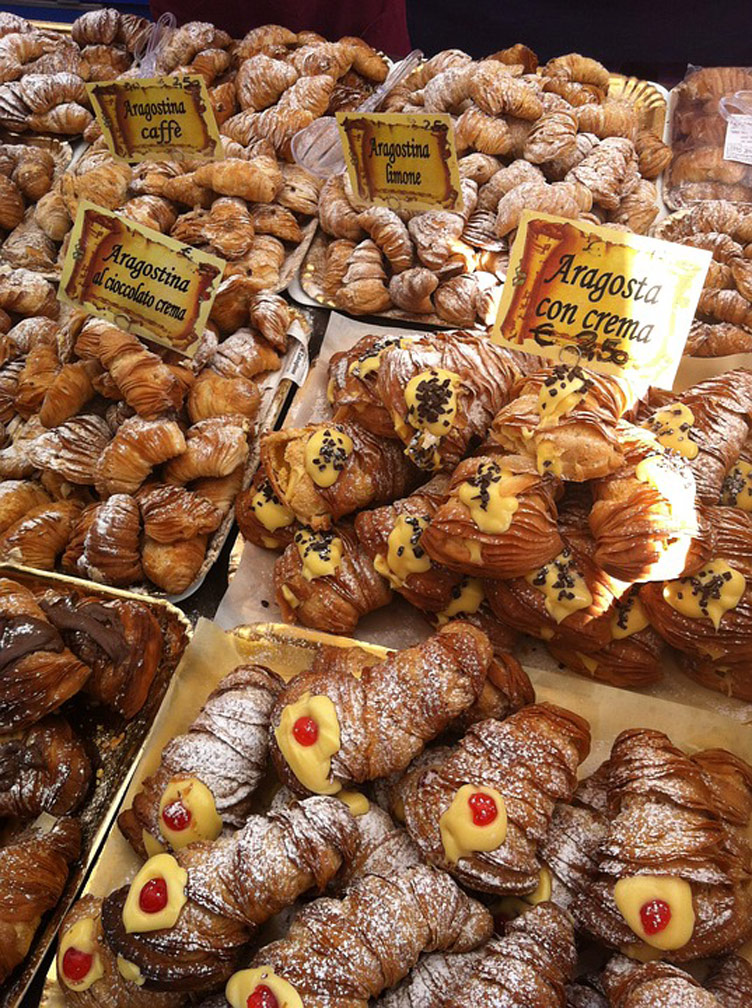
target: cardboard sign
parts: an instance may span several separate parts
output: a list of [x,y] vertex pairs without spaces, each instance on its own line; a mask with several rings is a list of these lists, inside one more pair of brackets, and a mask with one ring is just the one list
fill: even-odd
[[79,206],[61,276],[59,298],[90,314],[104,319],[123,329],[191,356],[206,325],[214,298],[225,269],[224,261],[83,200]]
[[397,210],[455,209],[461,199],[460,182],[452,123],[450,115],[435,113],[422,115],[387,113],[338,112],[337,117],[345,159],[353,192],[361,205],[382,205]]
[[648,383],[671,389],[711,258],[710,252],[587,223],[525,210],[512,248],[507,276],[492,337],[495,342],[566,363],[578,362],[601,373],[629,376],[635,384]]
[[110,151],[116,159],[131,163],[158,160],[210,159],[222,153],[219,132],[204,79],[197,75],[178,75],[170,77],[150,79],[119,80],[86,84],[92,106]]

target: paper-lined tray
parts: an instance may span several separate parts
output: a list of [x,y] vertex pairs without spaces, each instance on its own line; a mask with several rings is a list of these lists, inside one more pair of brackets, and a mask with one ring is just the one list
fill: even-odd
[[[242,626],[226,633],[209,621],[201,619],[144,745],[122,805],[127,808],[145,778],[157,768],[164,744],[188,727],[217,683],[239,664],[254,661],[272,668],[288,679],[307,668],[322,645],[362,648],[364,642],[273,623]],[[717,746],[728,748],[752,761],[752,736],[743,726],[715,713],[707,713],[700,722],[693,708],[659,699],[646,706],[644,699],[607,686],[572,678],[548,669],[528,667],[538,698],[575,710],[590,722],[594,742],[589,756],[581,768],[582,777],[590,773],[608,756],[615,737],[627,727],[646,727],[666,732],[678,746],[690,751]],[[102,896],[131,880],[141,863],[114,825],[82,892]],[[40,1008],[63,1008],[64,1002],[57,980],[54,960],[48,972]],[[415,642],[419,637],[401,631],[404,647]],[[386,651],[366,645],[367,649],[381,657]]]
[[11,578],[31,588],[47,588],[73,591],[79,596],[107,598],[134,599],[149,608],[162,627],[164,646],[162,659],[145,704],[136,716],[129,721],[91,702],[81,694],[66,703],[61,711],[78,735],[90,744],[95,755],[93,787],[78,816],[83,835],[81,856],[74,864],[58,906],[48,917],[35,937],[28,956],[6,984],[0,986],[0,1007],[11,1008],[18,1006],[51,946],[62,918],[72,904],[81,885],[93,863],[114,819],[138,755],[163,699],[190,635],[190,624],[183,614],[167,601],[147,598],[117,589],[94,585],[83,580],[52,573],[41,574],[0,564],[0,576]]

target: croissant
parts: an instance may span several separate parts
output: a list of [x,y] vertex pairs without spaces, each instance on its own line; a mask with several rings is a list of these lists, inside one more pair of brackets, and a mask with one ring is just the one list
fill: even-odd
[[53,570],[57,559],[67,544],[82,506],[79,501],[73,499],[49,504],[42,504],[28,511],[25,516],[6,529],[0,538],[0,556],[8,561],[44,570]]
[[334,300],[337,308],[355,314],[375,314],[390,308],[391,302],[386,285],[386,277],[379,248],[372,240],[366,239],[355,247],[348,261],[342,287],[336,292]]
[[523,182],[545,182],[541,169],[525,160],[515,160],[510,165],[500,168],[480,187],[477,207],[481,210],[496,211],[500,199]]
[[430,78],[423,89],[423,103],[426,111],[439,112],[456,111],[465,101],[471,97],[472,77],[475,70],[475,65],[455,65],[442,70]]
[[8,738],[0,743],[0,816],[15,817],[23,821],[34,819],[43,812],[53,815],[64,815],[76,810],[87,793],[91,781],[92,767],[83,745],[62,716],[51,715],[27,729],[19,738]]
[[260,156],[250,161],[232,158],[200,165],[193,174],[196,183],[228,196],[239,196],[250,202],[268,203],[273,200],[282,183],[282,176],[275,159]]
[[42,276],[26,269],[13,269],[0,265],[0,308],[8,312],[25,317],[43,316],[54,319],[58,317],[59,305],[55,291],[51,284]]
[[143,857],[156,853],[159,843],[178,850],[198,839],[215,840],[223,824],[237,828],[244,824],[250,811],[252,796],[266,768],[268,724],[271,707],[283,684],[276,674],[259,666],[247,665],[238,667],[222,679],[184,734],[175,737],[163,749],[158,769],[144,780],[129,809],[121,812],[118,821],[119,827],[138,854]]
[[238,958],[259,926],[312,887],[323,888],[354,848],[357,837],[346,805],[330,797],[315,796],[283,810],[249,817],[243,829],[213,843],[199,842],[177,851],[175,855],[159,854],[147,861],[132,883],[109,896],[102,905],[102,926],[109,946],[136,968],[145,980],[167,990],[205,990],[225,981],[237,964]]
[[596,60],[574,52],[548,60],[542,71],[546,76],[555,78],[560,77],[566,80],[575,81],[586,84],[592,84],[604,93],[608,92],[610,77],[608,70]]
[[453,469],[466,452],[473,439],[484,435],[492,418],[507,401],[512,384],[519,376],[525,360],[481,337],[465,333],[431,335],[427,340],[389,346],[383,351],[374,380],[378,397],[391,414],[395,431],[406,446],[406,454],[421,468],[426,470]]
[[218,48],[225,49],[230,45],[231,39],[229,35],[208,22],[192,21],[183,25],[171,33],[164,46],[159,52],[156,68],[160,73],[167,73],[179,66],[183,66],[191,62],[201,50]]
[[[430,951],[466,952],[482,943],[493,930],[488,910],[460,890],[447,875],[424,865],[417,865],[392,876],[370,875],[356,882],[341,902],[330,899],[317,900],[298,913],[286,938],[262,948],[253,959],[250,968],[234,974],[227,985],[225,998],[213,1003],[220,1007],[258,1002],[257,992],[268,999],[267,990],[280,1003],[305,1004],[306,1008],[323,1008],[338,1003],[349,1008],[366,1008],[371,999],[406,976],[422,954]],[[357,974],[353,972],[353,962],[358,964]]]
[[136,416],[124,421],[97,460],[94,473],[97,490],[101,495],[134,493],[149,475],[155,466],[181,455],[186,451],[186,441],[178,424],[174,421],[164,419],[146,420]]
[[70,864],[78,857],[81,839],[80,827],[74,818],[59,818],[48,827],[36,825],[28,827],[0,850],[0,887],[3,893],[3,901],[0,907],[0,983],[6,980],[11,972],[26,956],[43,916],[58,903],[66,884]]
[[563,217],[575,219],[582,213],[590,210],[593,198],[588,189],[576,182],[557,182],[550,184],[543,182],[532,181],[522,183],[511,190],[499,200],[495,228],[498,235],[503,237],[518,226],[523,210],[534,210]]
[[579,789],[573,809],[558,808],[542,851],[547,864],[567,888],[572,899],[568,907],[579,925],[607,944],[643,959],[646,952],[678,963],[729,952],[740,945],[750,933],[750,852],[745,833],[752,807],[752,769],[739,758],[721,749],[699,751],[690,757],[674,746],[663,733],[635,728],[617,736],[608,762]]
[[298,36],[287,28],[277,25],[268,24],[251,29],[237,45],[236,57],[241,60],[245,59],[258,52],[263,52],[266,48],[274,46],[283,46],[288,47],[296,44]]
[[494,578],[514,578],[526,575],[533,565],[542,567],[561,551],[563,544],[557,529],[556,512],[557,481],[549,475],[539,476],[527,460],[517,457],[476,456],[460,463],[449,483],[447,499],[434,512],[421,538],[421,544],[433,561],[458,572]]
[[360,545],[352,530],[343,526],[338,526],[329,531],[324,530],[316,532],[304,527],[295,532],[293,539],[275,563],[274,576],[275,595],[284,619],[288,622],[298,622],[315,629],[347,635],[354,629],[361,617],[391,602],[391,592],[387,583],[374,568],[370,558]]
[[381,440],[355,423],[313,425],[299,429],[287,429],[262,436],[260,446],[261,464],[279,501],[292,512],[299,521],[317,531],[331,527],[331,523],[360,508],[394,498],[408,491],[414,481],[414,470],[397,442]]
[[44,488],[35,482],[24,480],[5,480],[0,482],[0,534],[21,519],[33,508],[49,503],[50,499]]
[[0,611],[7,629],[4,639],[0,693],[3,699],[0,729],[5,732],[27,728],[58,707],[79,690],[91,671],[66,648],[56,629],[52,626],[28,589],[8,579],[0,579]]
[[317,41],[309,45],[303,45],[292,52],[289,60],[303,78],[324,74],[336,79],[340,78],[351,66],[354,55],[353,48],[341,42]]
[[639,125],[637,113],[634,105],[625,101],[610,101],[605,104],[586,104],[576,108],[576,113],[580,131],[594,134],[601,139],[612,137],[620,137],[632,141],[636,140]]
[[684,1008],[740,1008],[752,994],[752,971],[748,962],[741,957],[731,956],[719,963],[713,975],[702,985],[689,974],[676,967],[663,962],[639,963],[622,956],[615,956],[608,964],[602,975],[602,981],[613,1008],[645,1008],[664,998],[679,999]]
[[514,390],[519,395],[495,416],[489,436],[507,452],[526,455],[534,459],[538,473],[548,472],[565,479],[581,482],[607,475],[622,466],[623,457],[617,421],[631,403],[631,392],[625,380],[592,372],[580,367],[560,364],[528,375],[519,381]]
[[343,176],[339,175],[333,175],[326,181],[321,189],[318,202],[319,222],[321,227],[326,233],[338,238],[346,238],[357,243],[363,238],[365,233],[359,218],[358,211],[351,206],[346,194]]
[[511,151],[513,142],[509,127],[505,121],[488,114],[472,103],[457,119],[455,125],[455,141],[459,151],[470,149],[488,155],[506,155]]
[[143,521],[145,535],[158,542],[169,543],[203,534],[211,533],[217,529],[222,519],[222,511],[205,498],[196,493],[181,486],[162,485],[149,488],[139,495],[139,504]]
[[314,664],[310,671],[299,674],[279,695],[271,715],[271,751],[280,779],[294,790],[336,794],[342,787],[402,771],[424,746],[479,697],[492,656],[491,646],[485,634],[466,623],[451,622],[416,647],[390,654],[386,659],[365,669],[357,679],[346,668]]
[[324,185],[323,181],[296,164],[282,164],[283,185],[275,200],[278,204],[296,213],[312,216],[316,214],[319,203],[319,195]]
[[293,512],[282,504],[275,494],[263,468],[258,469],[249,487],[238,495],[235,502],[235,515],[238,526],[244,539],[264,548],[279,549],[290,545],[299,526],[295,521]]
[[349,47],[353,70],[370,81],[381,83],[385,80],[388,72],[388,65],[385,59],[361,38],[350,36],[344,36],[339,40],[339,44]]
[[208,538],[206,534],[200,534],[191,538],[167,544],[160,543],[147,536],[143,540],[141,557],[143,572],[151,581],[169,595],[181,595],[196,582],[205,559]]

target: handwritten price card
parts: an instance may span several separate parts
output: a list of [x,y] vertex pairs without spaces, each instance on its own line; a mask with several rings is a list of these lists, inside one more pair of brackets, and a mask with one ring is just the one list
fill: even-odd
[[61,276],[59,298],[90,314],[104,319],[132,333],[192,356],[205,327],[225,266],[224,261],[83,200],[79,206]]
[[220,154],[221,147],[218,129],[204,79],[200,76],[178,75],[172,77],[92,83],[87,85],[92,106],[110,151],[116,159],[131,163],[158,160],[210,159]]
[[451,117],[447,114],[414,115],[390,113],[360,113],[338,112],[337,117],[346,163],[353,192],[361,205],[382,205],[397,210],[455,209],[461,199],[459,173]]
[[574,355],[583,365],[606,374],[630,373],[632,380],[671,389],[711,258],[709,252],[579,221],[575,222],[525,210],[511,253],[509,268],[492,337],[495,342],[559,361],[566,347],[568,361]]

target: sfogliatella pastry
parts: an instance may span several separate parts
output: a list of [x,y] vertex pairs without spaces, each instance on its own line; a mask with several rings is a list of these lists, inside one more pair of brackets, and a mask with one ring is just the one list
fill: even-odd
[[199,991],[210,989],[225,981],[237,966],[239,957],[260,925],[311,888],[323,889],[355,848],[356,834],[351,815],[344,803],[332,797],[314,796],[283,810],[249,817],[244,827],[233,835],[210,843],[194,843],[171,855],[161,853],[149,859],[130,884],[107,897],[102,906],[102,926],[109,946],[137,970],[144,981],[164,990]]
[[592,372],[581,367],[561,364],[531,374],[522,379],[513,390],[515,397],[494,417],[490,437],[511,454],[524,454],[532,458],[539,473],[550,473],[566,480],[585,481],[605,476],[619,468],[623,461],[617,422],[633,401],[626,381]]
[[260,445],[261,463],[278,500],[293,512],[298,521],[316,531],[329,528],[332,522],[360,508],[400,496],[409,491],[416,481],[415,471],[398,443],[377,438],[360,425],[351,423],[329,424],[322,423],[299,429],[287,429],[262,436]]
[[568,890],[569,909],[579,925],[605,943],[641,960],[650,955],[679,963],[703,957],[723,955],[739,947],[752,932],[752,865],[746,832],[752,809],[752,768],[733,754],[720,749],[704,750],[689,756],[674,746],[665,734],[645,729],[631,729],[618,735],[607,763],[579,788],[573,807],[559,806],[543,846],[544,861]]
[[241,533],[246,540],[267,549],[280,549],[289,545],[293,540],[296,531],[300,528],[291,509],[283,505],[275,493],[262,466],[257,471],[249,487],[238,495],[235,502],[235,517]]
[[681,1005],[681,1008],[743,1008],[752,996],[752,966],[740,956],[731,956],[719,962],[707,980],[703,984],[682,969],[663,962],[638,963],[623,956],[615,956],[607,965],[601,977],[611,1008],[649,1008],[663,1003]]
[[477,947],[491,935],[492,921],[487,909],[461,891],[447,875],[422,864],[391,876],[370,875],[354,884],[342,901],[323,899],[309,904],[297,915],[286,938],[258,950],[249,967],[231,976],[223,997],[210,1002],[212,1008],[240,1008],[271,993],[278,1003],[318,1008],[339,1004],[354,1008],[364,1008],[387,987],[397,984],[418,962],[421,955],[432,951],[465,952]]
[[245,822],[250,810],[250,800],[266,767],[269,717],[273,703],[283,684],[276,674],[256,665],[239,666],[224,678],[208,697],[201,711],[185,733],[174,738],[163,749],[158,769],[144,780],[129,809],[120,812],[118,826],[141,857],[151,856],[166,847],[178,849],[198,840],[210,841],[216,838],[224,825],[237,828]]
[[336,525],[328,530],[315,531],[304,526],[296,530],[293,541],[276,561],[274,569],[275,597],[286,622],[298,622],[318,630],[346,635],[353,630],[362,616],[388,604],[392,597],[389,585],[374,566],[369,555],[363,548],[351,527]]
[[2,652],[0,656],[0,730],[7,731],[26,728],[57,708],[79,690],[91,674],[91,669],[66,648],[60,635],[38,604],[30,591],[20,584],[5,578],[0,580],[0,628],[2,639]]
[[279,695],[271,715],[271,752],[280,779],[294,791],[336,794],[345,787],[403,770],[426,744],[473,704],[481,692],[492,657],[491,645],[483,633],[464,622],[451,622],[421,644],[392,654],[364,669],[358,679],[343,665],[315,660],[311,669],[298,675]]
[[430,349],[430,338],[423,336],[410,340],[406,337],[384,336],[375,333],[364,336],[348,349],[333,354],[329,362],[327,396],[337,421],[356,420],[376,435],[388,438],[396,437],[389,405],[380,398],[375,378],[384,354],[391,346],[410,346],[414,352]]
[[403,804],[407,829],[428,862],[445,869],[471,889],[500,894],[522,895],[536,890],[540,882],[538,846],[548,830],[556,801],[569,802],[576,788],[578,765],[586,758],[591,744],[588,723],[573,713],[550,705],[531,705],[503,720],[490,719],[471,726],[456,748],[438,750],[433,760],[427,752],[416,770],[407,773],[396,787]]
[[4,981],[12,971],[25,957],[44,914],[56,905],[65,887],[71,863],[78,857],[80,846],[80,827],[75,819],[66,817],[30,826],[0,849],[0,887],[3,897],[0,907],[0,984]]
[[447,498],[434,512],[420,542],[433,560],[461,573],[490,578],[511,578],[523,576],[532,568],[548,562],[561,551],[563,544],[557,528],[556,498],[559,491],[558,480],[547,472],[540,476],[527,456],[478,455],[461,462],[451,477]]

